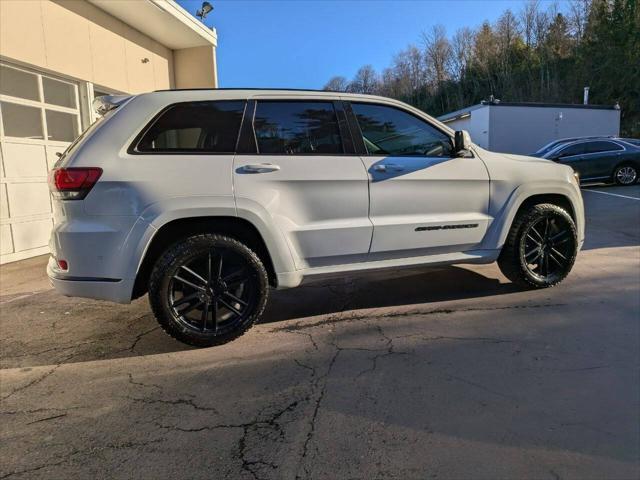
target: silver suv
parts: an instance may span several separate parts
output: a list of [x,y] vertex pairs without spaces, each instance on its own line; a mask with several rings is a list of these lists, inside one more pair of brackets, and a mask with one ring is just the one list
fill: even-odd
[[290,288],[323,276],[382,269],[461,263],[497,263],[510,280],[532,288],[554,286],[568,274],[584,239],[584,212],[578,181],[571,168],[541,159],[488,152],[471,143],[466,131],[455,132],[419,110],[394,100],[373,96],[310,91],[217,89],[209,90],[162,91],[128,97],[100,97],[96,106],[105,116],[75,141],[59,160],[50,176],[55,214],[48,273],[55,288],[63,294],[126,303],[147,293],[158,322],[172,336],[191,345],[208,346],[238,337],[261,317],[271,288]]

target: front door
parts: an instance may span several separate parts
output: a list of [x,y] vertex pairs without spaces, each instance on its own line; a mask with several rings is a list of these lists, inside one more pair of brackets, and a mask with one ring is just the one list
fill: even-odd
[[[284,236],[292,253],[297,268],[305,268],[332,265],[365,259],[371,242],[372,224],[368,217],[369,202],[367,173],[359,156],[355,154],[341,104],[321,97],[317,100],[304,97],[299,100],[263,98],[258,97],[249,103],[241,136],[240,147],[251,152],[237,154],[234,161],[234,188],[238,206],[249,201],[251,209],[259,209]],[[248,148],[243,142],[251,143]]]
[[370,252],[374,254],[395,256],[445,253],[471,250],[481,242],[488,227],[489,179],[487,170],[480,158],[454,157],[451,137],[423,118],[391,105],[367,103],[351,103],[352,119],[356,118],[367,152],[362,158],[368,171],[370,182],[370,216],[374,229]]

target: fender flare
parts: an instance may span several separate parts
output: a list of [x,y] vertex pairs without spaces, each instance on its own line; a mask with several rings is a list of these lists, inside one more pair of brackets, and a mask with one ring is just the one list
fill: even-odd
[[157,232],[171,221],[188,218],[209,217],[233,217],[245,220],[254,226],[263,239],[271,259],[276,274],[295,270],[291,253],[282,234],[269,219],[263,206],[256,205],[248,205],[244,208],[237,208],[232,196],[201,196],[199,197],[173,197],[149,206],[140,216],[126,239],[123,249],[132,251],[132,255],[127,257],[132,259],[127,268],[127,278],[135,279],[140,269],[149,248]]
[[488,231],[483,242],[483,248],[492,249],[501,249],[505,242],[508,234],[517,212],[525,201],[530,198],[537,195],[560,195],[566,198],[570,203],[573,209],[580,242],[584,239],[584,210],[579,190],[574,185],[564,182],[555,182],[543,181],[523,184],[519,186],[509,195],[508,199],[497,214]]

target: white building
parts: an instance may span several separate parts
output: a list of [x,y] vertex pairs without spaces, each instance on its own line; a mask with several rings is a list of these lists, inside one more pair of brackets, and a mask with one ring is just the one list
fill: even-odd
[[469,131],[473,142],[486,149],[499,152],[522,154],[530,154],[551,141],[562,138],[597,135],[619,135],[620,121],[620,110],[618,106],[607,106],[572,104],[516,103],[494,101],[486,102],[443,115],[439,119],[453,129]]
[[0,264],[46,253],[52,222],[52,210],[46,178],[58,152],[62,152],[77,135],[96,118],[89,105],[95,96],[110,93],[135,93],[172,88],[217,87],[216,51],[217,39],[215,30],[209,29],[172,0],[0,0]]

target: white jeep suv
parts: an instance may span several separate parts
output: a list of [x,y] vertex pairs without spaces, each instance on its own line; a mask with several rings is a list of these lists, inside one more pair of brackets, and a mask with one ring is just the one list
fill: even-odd
[[148,292],[150,304],[161,326],[172,336],[190,345],[205,346],[226,342],[244,333],[262,315],[271,288],[290,288],[320,276],[378,269],[496,261],[508,279],[528,287],[549,287],[561,281],[571,269],[584,238],[584,210],[578,182],[571,168],[541,159],[488,152],[471,143],[465,131],[456,132],[417,109],[389,98],[329,92],[284,90],[204,89],[156,92],[128,97],[100,97],[95,104],[104,117],[77,139],[61,157],[49,176],[55,207],[48,274],[55,288],[63,294],[126,303]]

